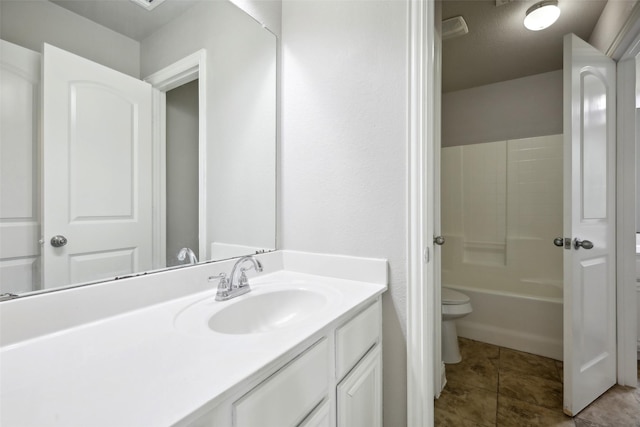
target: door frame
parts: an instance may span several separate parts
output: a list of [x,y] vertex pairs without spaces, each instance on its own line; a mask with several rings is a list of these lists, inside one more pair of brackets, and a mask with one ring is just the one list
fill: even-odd
[[617,384],[636,387],[637,383],[638,334],[637,325],[638,310],[637,303],[636,243],[637,185],[636,177],[637,161],[637,145],[640,135],[637,128],[636,107],[636,64],[635,57],[640,54],[640,7],[636,5],[625,27],[617,39],[616,46],[607,53],[618,62],[617,75],[618,122],[617,127],[617,160],[618,164],[617,177],[617,280],[617,361],[618,367]]
[[166,170],[166,92],[198,79],[198,139],[199,189],[198,204],[199,220],[198,229],[199,243],[198,247],[200,260],[207,260],[207,206],[206,202],[207,188],[207,129],[206,114],[207,110],[206,49],[202,49],[148,76],[144,80],[152,85],[154,89],[152,104],[153,108],[153,200],[154,212],[153,225],[154,244],[153,263],[155,268],[166,267],[166,175],[162,173]]
[[440,311],[440,304],[436,304],[436,290],[433,267],[433,237],[434,185],[428,171],[433,171],[434,151],[437,134],[435,123],[439,107],[436,103],[436,53],[435,2],[428,0],[415,0],[410,2],[408,13],[409,33],[408,129],[407,154],[407,330],[407,425],[414,427],[432,426],[434,421],[434,372],[436,366],[434,344],[441,338],[435,324],[437,316]]

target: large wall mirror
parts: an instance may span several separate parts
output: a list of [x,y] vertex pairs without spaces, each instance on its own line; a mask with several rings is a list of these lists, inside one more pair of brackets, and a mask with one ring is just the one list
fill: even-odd
[[224,259],[276,249],[276,37],[253,18],[227,0],[1,0],[0,5],[1,70],[0,177],[0,293],[23,295],[116,278],[198,262]]

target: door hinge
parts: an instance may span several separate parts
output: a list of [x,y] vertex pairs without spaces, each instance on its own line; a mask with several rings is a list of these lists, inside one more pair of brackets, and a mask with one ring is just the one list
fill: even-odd
[[429,247],[425,247],[424,252],[424,261],[425,263],[429,263],[430,261],[430,249]]

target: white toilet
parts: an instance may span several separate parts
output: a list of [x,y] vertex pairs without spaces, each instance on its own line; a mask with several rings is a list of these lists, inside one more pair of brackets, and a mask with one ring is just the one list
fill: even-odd
[[449,288],[442,287],[441,291],[442,309],[442,359],[444,363],[452,364],[458,363],[462,360],[459,348],[455,320],[463,317],[472,312],[470,299],[467,295]]

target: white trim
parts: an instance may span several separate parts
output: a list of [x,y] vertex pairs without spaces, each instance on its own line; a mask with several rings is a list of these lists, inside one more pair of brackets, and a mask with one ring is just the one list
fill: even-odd
[[[433,37],[433,45],[434,55],[432,83],[433,105],[433,121],[429,123],[429,128],[433,129],[430,135],[432,139],[427,145],[431,160],[427,163],[427,170],[432,170],[431,177],[433,184],[428,186],[429,214],[433,216],[433,221],[428,223],[431,227],[431,231],[427,233],[427,238],[441,236],[441,140],[442,58],[442,41],[440,31],[434,28]],[[434,261],[432,267],[433,287],[431,293],[434,302],[432,306],[434,335],[433,342],[434,364],[434,391],[435,397],[439,397],[445,385],[446,381],[441,380],[444,375],[440,372],[440,366],[445,367],[442,358],[442,344],[441,279],[442,246],[432,245]],[[434,12],[434,22],[441,21],[441,17]]]
[[637,323],[638,309],[637,305],[636,256],[636,144],[637,137],[636,124],[636,68],[635,57],[640,51],[640,36],[636,33],[634,41],[630,43],[627,51],[619,61],[617,70],[618,118],[617,158],[618,163],[617,178],[617,306],[617,361],[618,365],[617,380],[620,385],[637,386],[637,342],[638,338]]
[[153,211],[153,239],[152,260],[154,269],[162,268],[166,268],[166,172],[166,129],[164,125],[164,120],[157,120],[158,117],[166,117],[166,93],[153,87],[152,100],[153,118],[152,141],[153,146],[152,149],[152,167],[153,193],[152,197]]
[[148,76],[144,80],[156,88],[164,92],[169,91],[199,78],[199,73],[200,67],[205,65],[206,59],[206,50],[202,49]]
[[408,126],[409,132],[407,165],[408,169],[407,195],[408,203],[407,226],[407,272],[408,276],[407,293],[407,418],[409,427],[424,427],[433,425],[434,415],[434,330],[434,300],[432,296],[434,285],[428,274],[433,262],[425,264],[424,257],[427,249],[433,252],[432,243],[428,241],[427,226],[429,222],[433,223],[433,215],[426,219],[427,209],[427,188],[434,185],[428,179],[427,152],[433,150],[434,110],[434,53],[433,49],[435,28],[434,9],[434,2],[427,0],[412,0],[408,11],[410,72],[408,85],[409,91],[409,109]]
[[[164,94],[168,91],[192,81],[198,79],[199,118],[199,256],[202,261],[209,259],[207,255],[208,246],[207,241],[207,204],[206,200],[207,188],[207,127],[206,114],[207,110],[206,49],[202,49],[143,79]],[[166,104],[166,96],[156,98],[161,105],[153,110],[159,113],[156,124],[154,121],[154,151],[163,152],[166,145],[166,112],[164,108]],[[154,196],[159,197],[157,206],[165,206],[165,188],[161,182],[154,180]],[[154,229],[164,235],[166,231],[163,224],[164,208],[158,219],[158,224],[154,224]],[[154,166],[163,167],[162,160],[154,159]],[[162,243],[162,237],[157,241]],[[158,230],[159,226],[164,228]],[[162,157],[162,153],[157,156]],[[159,248],[158,253],[162,252]]]
[[628,56],[628,52],[630,52],[630,45],[637,42],[636,36],[640,30],[640,2],[635,4],[628,16],[627,21],[625,22],[607,50],[605,54],[616,61]]

